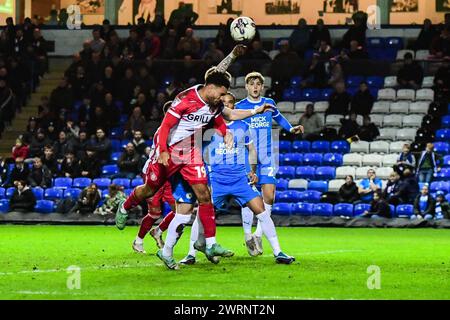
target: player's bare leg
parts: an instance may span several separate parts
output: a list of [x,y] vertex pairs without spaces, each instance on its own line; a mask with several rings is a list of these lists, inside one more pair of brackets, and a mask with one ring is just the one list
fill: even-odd
[[289,264],[295,261],[295,258],[287,255],[282,252],[279,243],[274,223],[269,212],[267,211],[266,206],[261,197],[256,197],[246,204],[252,211],[256,216],[261,229],[263,234],[264,234],[271,245],[277,263]]
[[198,216],[203,226],[206,245],[205,252],[206,257],[211,261],[215,256],[230,257],[234,255],[234,253],[227,249],[223,248],[217,243],[215,238],[216,232],[215,213],[213,203],[212,205],[210,190],[206,184],[195,184],[191,186],[196,196],[199,203]]

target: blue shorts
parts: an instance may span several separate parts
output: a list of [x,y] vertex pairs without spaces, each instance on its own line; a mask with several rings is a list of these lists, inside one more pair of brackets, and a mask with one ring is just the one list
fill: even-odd
[[171,177],[171,182],[173,195],[176,202],[180,203],[195,204],[197,200],[195,194],[192,189],[190,185],[178,175]]
[[229,197],[234,197],[241,207],[244,207],[245,205],[256,197],[260,196],[260,192],[255,188],[257,187],[249,185],[246,177],[238,180],[232,183],[230,181],[222,182],[215,179],[211,180],[212,197],[213,203],[216,208],[220,208],[227,202]]
[[276,175],[277,171],[278,168],[272,163],[273,164],[261,164],[257,165],[257,171],[256,173],[258,177],[258,186],[260,186],[266,184],[271,184],[276,185],[277,183]]

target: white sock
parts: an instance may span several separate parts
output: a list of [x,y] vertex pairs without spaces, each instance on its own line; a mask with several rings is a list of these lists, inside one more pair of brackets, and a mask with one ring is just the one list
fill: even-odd
[[244,233],[246,237],[246,240],[248,240],[247,236],[249,235],[251,236],[253,220],[254,215],[252,211],[247,207],[245,207],[241,209],[242,222]]
[[[257,227],[255,233],[256,236],[258,237],[262,237],[263,233],[263,231],[260,223],[258,219]],[[272,205],[265,203],[264,202],[265,212],[269,212],[268,213],[270,217],[272,210]]]
[[276,231],[275,226],[271,217],[269,213],[270,212],[265,211],[264,212],[258,215],[257,214],[257,218],[260,223],[262,231],[270,243],[273,250],[274,255],[278,255],[281,251]]
[[166,238],[165,243],[163,250],[163,255],[167,257],[171,257],[173,254],[173,248],[177,242],[180,236],[180,235],[177,231],[180,225],[189,223],[191,217],[190,213],[189,215],[175,214],[174,218],[169,225]]
[[198,240],[199,234],[199,219],[197,215],[192,225],[190,236],[190,241],[189,252],[188,254],[194,257],[196,256],[196,251],[194,248],[194,243]]
[[138,236],[136,236],[135,243],[138,244],[143,244],[143,239]]
[[216,243],[216,239],[215,237],[211,237],[209,238],[205,238],[206,244],[206,246],[208,249],[212,247],[214,243],[215,244]]

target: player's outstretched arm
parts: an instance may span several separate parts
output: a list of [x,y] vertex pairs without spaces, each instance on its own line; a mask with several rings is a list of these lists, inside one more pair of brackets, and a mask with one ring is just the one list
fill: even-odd
[[269,111],[270,112],[274,112],[275,110],[273,105],[269,104],[265,104],[257,108],[245,110],[241,109],[231,109],[226,107],[222,110],[222,114],[225,119],[229,121],[233,121],[242,120],[258,114],[264,113]]
[[241,44],[235,46],[231,53],[220,62],[216,70],[222,73],[226,72],[229,67],[233,62],[236,58],[244,54],[246,50],[247,47]]
[[299,125],[293,127],[289,122],[281,113],[277,108],[274,108],[273,119],[285,130],[291,133],[297,134],[301,134],[305,131],[304,130],[303,126]]

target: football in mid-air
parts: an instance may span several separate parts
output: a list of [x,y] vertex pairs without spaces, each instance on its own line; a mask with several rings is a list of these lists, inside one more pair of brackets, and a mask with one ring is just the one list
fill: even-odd
[[250,18],[248,17],[237,17],[231,24],[230,29],[232,38],[237,42],[248,41],[252,40],[254,38],[256,31],[256,25],[254,21]]

